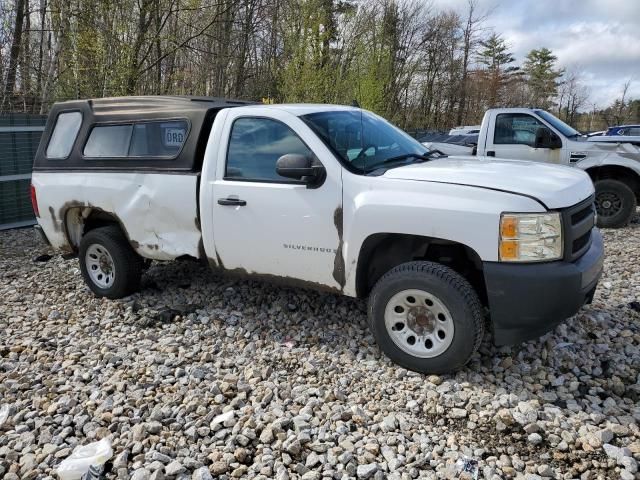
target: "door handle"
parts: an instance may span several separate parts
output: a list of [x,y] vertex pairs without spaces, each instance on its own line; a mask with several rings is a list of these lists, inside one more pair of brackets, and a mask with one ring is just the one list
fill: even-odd
[[487,151],[486,154],[487,157],[495,157],[495,151]]
[[244,206],[248,203],[244,200],[243,200],[236,198],[229,197],[227,198],[222,198],[218,199],[218,204],[225,206]]

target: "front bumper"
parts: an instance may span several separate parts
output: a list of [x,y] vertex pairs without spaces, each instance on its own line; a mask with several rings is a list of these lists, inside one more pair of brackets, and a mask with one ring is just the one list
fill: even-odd
[[592,300],[603,268],[604,248],[601,233],[593,228],[591,246],[585,254],[573,262],[562,261],[534,264],[521,264],[490,262],[484,262],[484,274],[495,344],[500,345],[515,344],[538,337],[551,330],[561,321],[577,313],[582,306]]

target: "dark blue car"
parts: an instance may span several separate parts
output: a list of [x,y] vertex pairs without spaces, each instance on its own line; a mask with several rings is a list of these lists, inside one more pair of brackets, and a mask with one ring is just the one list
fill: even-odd
[[608,128],[605,135],[610,136],[640,136],[640,125],[623,125],[621,126],[616,126]]

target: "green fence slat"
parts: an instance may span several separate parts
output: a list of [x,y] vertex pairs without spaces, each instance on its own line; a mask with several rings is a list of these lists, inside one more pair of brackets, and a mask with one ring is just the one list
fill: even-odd
[[27,224],[31,222],[35,223],[35,218],[32,207],[29,192],[30,179],[14,179],[7,181],[3,181],[2,177],[17,175],[30,175],[32,170],[33,162],[42,133],[41,131],[11,131],[11,127],[21,127],[44,126],[46,122],[46,116],[13,113],[0,115],[0,127],[4,127],[0,133],[0,229],[9,227],[16,224]]

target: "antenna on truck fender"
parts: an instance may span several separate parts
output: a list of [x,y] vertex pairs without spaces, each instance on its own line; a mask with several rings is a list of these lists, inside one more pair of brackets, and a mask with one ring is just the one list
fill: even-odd
[[360,106],[357,100],[355,99],[353,99],[351,105],[351,106],[356,108],[360,108]]

